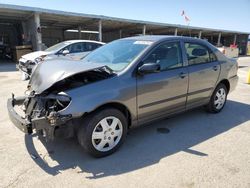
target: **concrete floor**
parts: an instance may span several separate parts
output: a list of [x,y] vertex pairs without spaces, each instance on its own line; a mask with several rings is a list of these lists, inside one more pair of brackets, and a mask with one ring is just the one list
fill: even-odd
[[[75,139],[67,140],[57,140],[52,143],[43,143],[34,136],[26,136],[10,122],[7,114],[6,101],[12,92],[17,95],[22,95],[27,83],[20,81],[20,74],[15,69],[14,64],[0,63],[0,154],[0,187],[101,187],[105,188],[130,187],[185,187],[189,188],[196,187],[250,187],[250,85],[245,84],[247,72],[250,68],[250,58],[239,58],[240,64],[239,74],[240,80],[236,90],[229,95],[227,104],[222,112],[218,114],[208,114],[202,109],[197,109],[157,123],[131,130],[125,143],[118,152],[105,158],[95,159],[86,154],[77,143]],[[166,134],[157,132],[157,128],[167,128],[171,131]]]

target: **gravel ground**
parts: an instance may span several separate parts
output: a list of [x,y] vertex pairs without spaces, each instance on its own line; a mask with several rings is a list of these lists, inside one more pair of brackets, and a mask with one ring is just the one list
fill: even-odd
[[[27,83],[20,81],[21,74],[15,70],[14,64],[0,62],[0,147],[0,187],[101,187],[105,188],[130,187],[185,187],[189,188],[196,187],[250,187],[250,86],[245,83],[248,70],[250,69],[250,57],[243,57],[239,59],[239,74],[240,78],[237,88],[229,95],[227,104],[222,112],[218,114],[208,114],[202,108],[193,110],[159,122],[131,130],[125,143],[118,152],[105,158],[95,159],[86,154],[77,143],[75,139],[66,140],[58,139],[51,143],[46,143],[38,140],[36,136],[26,136],[11,123],[8,117],[6,105],[6,101],[12,92],[17,95],[22,95]],[[158,128],[167,128],[169,132],[161,129],[157,131]]]

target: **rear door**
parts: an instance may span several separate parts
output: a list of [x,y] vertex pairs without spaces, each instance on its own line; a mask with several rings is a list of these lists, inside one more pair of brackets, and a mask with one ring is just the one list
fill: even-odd
[[159,63],[161,68],[160,72],[155,73],[145,74],[141,76],[137,76],[137,101],[138,117],[139,123],[143,123],[153,119],[168,114],[183,110],[185,109],[187,89],[188,87],[188,79],[187,68],[183,66],[183,60],[180,42],[178,40],[173,42],[166,42],[161,44],[151,51],[147,57],[143,60],[143,64],[148,63]]
[[219,76],[220,70],[220,65],[217,60],[216,56],[209,47],[202,43],[190,42],[186,41],[184,44],[186,52],[187,59],[188,61],[189,83],[187,102],[187,109],[191,108],[205,104],[209,101],[211,93],[212,93],[216,85]]

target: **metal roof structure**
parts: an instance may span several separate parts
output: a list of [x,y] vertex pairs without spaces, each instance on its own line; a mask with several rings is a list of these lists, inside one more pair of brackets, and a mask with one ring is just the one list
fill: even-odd
[[246,32],[234,31],[208,28],[188,26],[176,24],[161,23],[157,22],[145,21],[129,19],[110,17],[109,16],[97,15],[78,13],[69,12],[54,10],[39,8],[23,6],[14,5],[6,4],[0,4],[0,24],[9,23],[15,23],[16,21],[20,21],[29,19],[35,13],[40,13],[41,25],[44,27],[56,27],[65,29],[77,28],[78,26],[82,26],[90,30],[96,29],[98,25],[98,21],[102,19],[103,27],[103,32],[110,32],[115,31],[120,29],[127,30],[131,30],[135,33],[141,32],[143,26],[146,25],[147,29],[147,33],[152,34],[156,33],[159,34],[165,34],[172,33],[172,35],[177,27],[178,33],[193,32],[198,32],[202,31],[202,35],[211,35],[221,33],[226,34],[244,34],[249,35],[250,33]]

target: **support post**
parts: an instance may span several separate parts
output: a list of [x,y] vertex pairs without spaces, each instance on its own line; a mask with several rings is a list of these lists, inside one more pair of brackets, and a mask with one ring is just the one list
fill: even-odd
[[62,30],[62,41],[66,40],[65,39],[65,32],[63,28]]
[[177,36],[178,34],[178,28],[175,28],[175,32],[174,35]]
[[24,43],[28,42],[29,38],[28,40],[28,36],[27,25],[25,21],[22,21],[22,32],[23,30],[22,37],[22,44],[26,44]]
[[233,44],[236,45],[237,39],[237,33],[236,35],[235,33],[234,38]]
[[142,35],[146,35],[146,25],[143,25],[143,28]]
[[119,37],[122,38],[122,30],[120,28],[119,33]]
[[102,20],[99,20],[99,24],[98,29],[99,33],[99,37],[98,37],[100,42],[102,42]]
[[221,42],[221,33],[219,33],[218,37],[217,46],[220,46]]
[[34,27],[35,39],[35,44],[36,46],[35,45],[36,50],[40,51],[42,47],[42,37],[41,30],[40,21],[40,17],[39,13],[35,13],[34,16],[34,23],[35,29]]
[[199,33],[198,38],[201,39],[202,33],[202,31],[199,31]]
[[78,36],[79,34],[78,38],[81,39],[82,34],[81,33],[81,29],[82,31],[81,26],[79,26],[78,29]]

